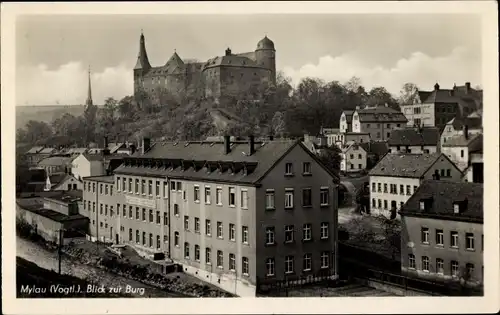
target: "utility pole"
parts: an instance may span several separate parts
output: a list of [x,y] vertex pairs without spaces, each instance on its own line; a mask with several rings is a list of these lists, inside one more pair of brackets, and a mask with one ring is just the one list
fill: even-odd
[[58,255],[58,273],[61,274],[61,270],[62,254],[63,236],[63,228],[59,229],[59,238]]

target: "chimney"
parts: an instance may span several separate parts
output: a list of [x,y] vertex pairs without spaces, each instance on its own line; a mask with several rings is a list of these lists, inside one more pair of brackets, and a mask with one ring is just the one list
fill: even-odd
[[144,154],[150,149],[151,145],[151,139],[146,137],[143,137],[142,140],[142,149],[141,153]]
[[434,86],[434,88],[437,92],[440,88],[440,87],[438,83],[437,82]]
[[230,137],[229,135],[225,135],[224,138],[224,152],[225,154],[229,154],[231,150],[231,144]]
[[449,91],[449,95],[452,96],[454,96],[454,90],[453,89]]
[[250,135],[248,140],[249,142],[249,155],[253,155],[255,152],[255,139],[253,135]]
[[469,138],[468,126],[469,125],[465,124],[463,126],[463,134],[466,140],[470,139]]
[[465,85],[466,89],[466,93],[468,94],[471,88],[471,83],[470,82],[466,82]]
[[229,48],[227,48],[225,52],[226,57],[227,56],[229,56],[233,53],[231,53],[231,49]]

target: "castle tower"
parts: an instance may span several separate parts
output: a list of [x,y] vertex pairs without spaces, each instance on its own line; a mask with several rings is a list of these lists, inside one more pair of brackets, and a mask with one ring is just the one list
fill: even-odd
[[88,108],[93,106],[92,94],[91,89],[91,78],[90,67],[89,65],[88,74],[88,93],[85,105],[85,108]]
[[143,33],[141,29],[139,52],[136,64],[134,68],[134,91],[137,91],[142,85],[142,78],[151,68],[151,66],[147,54],[145,46],[145,38]]
[[274,85],[276,82],[276,73],[275,52],[276,52],[273,41],[266,36],[258,42],[255,52],[256,57],[256,61],[258,65],[263,66],[271,70],[271,81]]

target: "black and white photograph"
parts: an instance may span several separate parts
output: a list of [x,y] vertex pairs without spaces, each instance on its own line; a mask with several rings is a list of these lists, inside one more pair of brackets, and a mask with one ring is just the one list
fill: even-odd
[[[498,58],[497,3],[486,1],[342,3],[338,2],[226,3],[88,3],[2,4],[2,232],[3,288],[9,287],[5,313],[129,313],[264,312],[360,312],[431,310],[432,304],[458,311],[498,310],[499,263],[498,136]],[[35,306],[50,300],[50,310]]]

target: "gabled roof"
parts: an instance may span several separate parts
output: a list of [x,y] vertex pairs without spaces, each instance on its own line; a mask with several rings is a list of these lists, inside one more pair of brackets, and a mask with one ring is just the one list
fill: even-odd
[[387,141],[371,141],[369,142],[361,143],[359,144],[366,152],[370,154],[374,154],[380,157],[385,155],[389,151],[389,147]]
[[110,143],[110,145],[108,147],[110,151],[110,154],[113,154],[117,152],[117,151],[125,146],[125,143]]
[[211,67],[224,66],[248,67],[260,67],[255,61],[246,57],[235,55],[229,55],[225,56],[219,56],[208,60],[205,64],[205,68]]
[[407,119],[402,112],[396,110],[392,108],[385,106],[374,106],[376,107],[371,107],[355,110],[358,114],[360,122],[373,122],[386,123],[397,122],[406,123]]
[[344,115],[345,113],[347,123],[349,123],[349,125],[352,121],[352,116],[354,112],[354,110],[343,110]]
[[477,147],[479,142],[480,143],[482,148],[483,137],[482,134],[477,134],[469,135],[466,139],[465,135],[461,134],[460,135],[456,135],[449,138],[448,138],[446,142],[441,145],[444,147],[467,147],[471,148],[472,146]]
[[356,143],[352,143],[347,145],[346,145],[341,148],[342,152],[344,153],[348,152],[351,148],[356,149],[360,149],[366,152],[366,149],[361,145]]
[[481,129],[482,127],[482,117],[478,116],[470,116],[463,118],[456,117],[451,120],[446,124],[448,125],[452,125],[455,130],[457,130],[461,129],[465,126],[466,126],[470,129]]
[[388,140],[388,144],[391,146],[437,146],[439,142],[440,136],[439,129],[432,127],[425,127],[423,128],[411,128],[393,129]]
[[431,153],[429,154],[386,154],[382,159],[369,173],[370,176],[404,177],[415,178],[421,178],[438,159],[443,158],[448,159],[445,155],[438,153]]
[[101,153],[94,154],[90,154],[84,153],[86,154],[83,154],[87,160],[92,161],[101,161],[113,159],[121,159],[130,155],[123,153],[117,154],[119,153],[114,154],[104,155]]
[[70,164],[72,160],[72,158],[68,157],[55,156],[51,156],[43,159],[37,165],[42,167],[45,166],[65,166]]
[[[223,142],[173,142],[155,143],[149,151],[143,155],[139,154],[129,158],[124,158],[124,163],[115,170],[116,174],[138,174],[153,176],[165,176],[212,181],[220,181],[235,182],[252,185],[256,184],[287,154],[296,146],[301,146],[318,164],[322,165],[314,154],[299,141],[287,141],[255,142],[255,153],[249,156],[249,144],[245,141],[232,142],[230,152],[225,155]],[[336,176],[329,172],[333,177]]]
[[66,173],[55,173],[50,175],[49,174],[49,179],[52,186],[56,186],[63,182],[69,177],[71,177],[72,176]]
[[56,151],[58,151],[54,148],[47,147],[43,149],[39,152],[37,153],[42,154],[51,154]]
[[337,134],[341,131],[340,130],[339,128],[324,128],[322,127],[320,131],[320,134],[327,135],[333,134]]
[[[483,223],[483,184],[476,183],[458,182],[442,180],[426,180],[420,185],[418,189],[405,204],[400,212],[401,215],[412,215],[424,217],[433,217],[437,219],[444,219],[460,221],[471,221]],[[454,202],[461,202],[465,205],[462,213],[454,214]],[[420,210],[420,200],[427,200],[429,201],[427,210]]]
[[45,147],[41,146],[35,146],[33,147],[29,150],[28,150],[27,154],[36,154],[40,152]]

